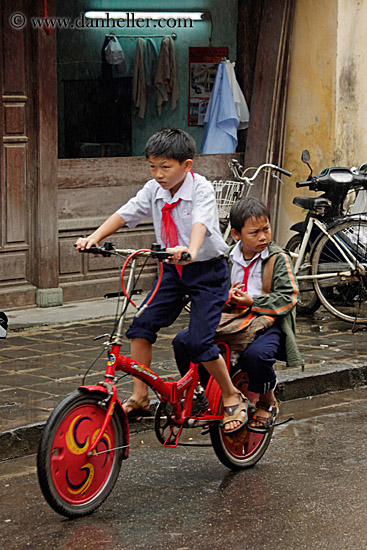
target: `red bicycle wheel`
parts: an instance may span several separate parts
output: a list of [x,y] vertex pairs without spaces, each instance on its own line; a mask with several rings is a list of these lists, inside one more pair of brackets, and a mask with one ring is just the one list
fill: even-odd
[[[216,454],[220,461],[227,467],[233,470],[245,469],[254,466],[261,458],[265,452],[270,442],[273,432],[273,428],[268,432],[264,434],[259,434],[252,432],[246,430],[246,427],[230,435],[225,435],[221,427],[217,425],[210,426],[210,434],[213,447]],[[231,377],[233,383],[245,396],[249,397],[248,386],[248,376],[238,368]]]
[[100,404],[101,396],[94,394],[83,394],[79,392],[75,392],[60,403],[50,417],[44,429],[39,448],[37,460],[39,482],[43,493],[47,501],[56,512],[68,517],[79,517],[93,512],[105,499],[111,491],[117,479],[121,465],[123,440],[121,426],[116,416],[112,417],[94,453],[88,458],[87,453],[88,449],[97,436],[105,416],[106,408]]

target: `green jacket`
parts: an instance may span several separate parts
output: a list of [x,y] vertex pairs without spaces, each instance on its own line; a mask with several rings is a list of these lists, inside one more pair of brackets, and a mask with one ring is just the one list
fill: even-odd
[[[252,311],[261,315],[267,315],[279,318],[279,325],[285,337],[284,342],[284,349],[281,349],[279,359],[286,361],[288,367],[302,366],[304,362],[299,352],[296,341],[296,304],[298,297],[298,285],[293,272],[292,262],[289,256],[285,250],[273,242],[268,245],[269,255],[262,263],[262,276],[267,261],[275,254],[277,255],[274,264],[271,282],[271,289],[269,294],[264,294],[253,298],[253,302]],[[235,245],[228,249],[226,254],[228,257]],[[230,273],[232,265],[229,259]]]

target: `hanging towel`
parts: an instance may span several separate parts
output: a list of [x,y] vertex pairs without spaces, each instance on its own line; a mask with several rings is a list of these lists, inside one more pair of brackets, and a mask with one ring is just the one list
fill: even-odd
[[238,130],[248,128],[250,115],[249,114],[249,110],[245,98],[236,78],[234,69],[235,63],[228,60],[225,63],[226,70],[236,109],[239,119],[239,123]]
[[204,135],[202,149],[202,154],[226,153],[230,153],[234,152],[237,146],[237,131],[239,120],[236,109],[225,66],[225,62],[221,62],[218,67],[213,89],[205,116],[204,121]]
[[145,70],[145,76],[146,86],[151,87],[155,86],[155,80],[158,64],[158,48],[156,43],[153,39],[149,38],[146,40],[144,60]]
[[145,81],[144,58],[145,41],[143,39],[139,38],[136,46],[134,60],[133,87],[133,98],[138,116],[139,117],[144,119],[146,107],[146,86]]
[[178,98],[178,82],[174,40],[170,37],[166,37],[162,39],[159,55],[157,72],[155,80],[155,86],[156,90],[158,115],[161,115],[163,103],[168,101],[168,94],[171,93],[171,108],[173,111],[176,107]]

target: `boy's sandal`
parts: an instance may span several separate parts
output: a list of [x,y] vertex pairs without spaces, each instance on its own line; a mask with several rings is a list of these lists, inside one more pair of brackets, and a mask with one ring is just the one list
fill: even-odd
[[[221,426],[225,435],[229,435],[242,429],[248,421],[248,412],[249,400],[239,391],[240,402],[235,405],[223,407],[224,414],[222,424]],[[241,424],[235,428],[231,430],[225,430],[225,425],[231,422],[236,422],[237,420]],[[244,412],[244,415],[240,414]]]
[[[150,416],[150,411],[149,400],[144,401],[139,403],[130,397],[124,400],[122,405],[126,413],[129,420],[134,418]],[[126,406],[130,408],[130,410],[126,412]]]
[[[247,426],[247,430],[251,432],[263,434],[269,432],[272,427],[274,426],[276,418],[279,412],[278,402],[273,405],[267,403],[259,401],[257,404],[255,413],[254,414],[249,421]],[[271,416],[267,417],[260,416],[258,412],[260,410],[264,410],[269,412]],[[259,423],[261,425],[255,425]]]

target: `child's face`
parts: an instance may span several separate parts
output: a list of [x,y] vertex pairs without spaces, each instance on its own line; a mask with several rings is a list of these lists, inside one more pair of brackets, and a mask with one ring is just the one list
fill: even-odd
[[166,190],[170,190],[172,195],[180,188],[185,178],[187,173],[191,170],[193,162],[190,158],[181,163],[174,159],[149,155],[148,160],[151,173],[153,178]]
[[252,217],[247,219],[241,230],[240,234],[234,229],[231,230],[232,234],[236,240],[241,240],[242,250],[244,258],[247,259],[251,258],[256,254],[264,250],[269,244],[271,240],[271,228],[269,219],[263,216],[258,218]]

